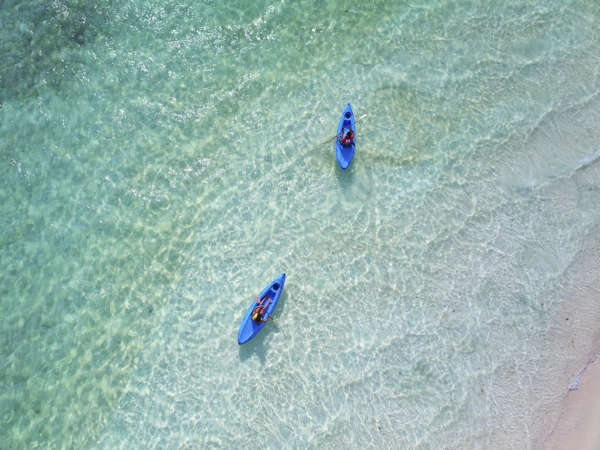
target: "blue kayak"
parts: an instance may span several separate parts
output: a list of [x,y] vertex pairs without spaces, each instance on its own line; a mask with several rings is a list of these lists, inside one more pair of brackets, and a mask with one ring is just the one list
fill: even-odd
[[[238,342],[240,345],[247,342],[257,335],[264,326],[266,322],[256,322],[251,318],[252,310],[259,304],[255,299],[246,312],[241,322],[238,334]],[[286,276],[283,272],[264,288],[258,296],[260,300],[265,300],[264,304],[266,304],[268,298],[272,299],[271,300],[264,315],[264,319],[273,311],[280,297],[285,281]]]
[[[356,137],[355,118],[350,104],[347,104],[342,113],[337,130],[337,137],[335,140],[335,148],[337,160],[341,168],[345,170],[348,167],[352,160],[354,155],[356,142]],[[343,145],[340,141],[339,137],[342,132],[345,134],[348,129],[351,129],[354,135],[353,141],[351,145]]]

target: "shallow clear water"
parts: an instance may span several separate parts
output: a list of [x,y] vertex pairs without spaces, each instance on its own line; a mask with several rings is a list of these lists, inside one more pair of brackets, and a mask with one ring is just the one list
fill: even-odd
[[[0,66],[0,208],[2,276],[0,286],[0,431],[9,448],[248,448],[258,442],[269,448],[528,448],[532,443],[537,407],[549,394],[537,384],[563,365],[567,354],[550,354],[558,312],[572,299],[561,295],[577,284],[580,255],[597,254],[600,219],[600,30],[600,7],[596,1],[512,1],[479,3],[461,0],[422,4],[401,2],[209,2],[191,5],[177,1],[83,2],[4,2],[0,10],[0,47],[7,63]],[[252,298],[281,271],[288,277],[274,320],[250,343],[240,347],[236,340],[238,324]],[[331,138],[347,101],[359,118],[356,157],[347,172],[337,168]]]

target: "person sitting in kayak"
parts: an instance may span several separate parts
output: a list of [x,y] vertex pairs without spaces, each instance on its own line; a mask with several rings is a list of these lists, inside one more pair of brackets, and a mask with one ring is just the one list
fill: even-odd
[[353,139],[354,137],[353,132],[351,128],[346,129],[345,135],[343,129],[342,131],[338,137],[338,139],[342,145],[347,146],[349,146],[353,144]]
[[264,305],[265,299],[260,300],[256,297],[256,301],[258,301],[258,305],[256,305],[252,312],[251,317],[253,321],[258,323],[262,322],[266,322],[270,317],[270,313],[265,320],[263,317],[269,304],[271,300],[269,297]]

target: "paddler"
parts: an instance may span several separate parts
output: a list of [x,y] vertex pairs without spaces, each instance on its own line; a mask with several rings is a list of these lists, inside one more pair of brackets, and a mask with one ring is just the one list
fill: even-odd
[[347,146],[348,146],[352,145],[353,141],[353,132],[351,128],[347,128],[345,134],[343,129],[342,131],[338,137],[338,139],[342,145]]
[[254,308],[252,312],[251,317],[253,321],[258,323],[265,322],[272,316],[268,314],[266,319],[263,318],[267,308],[270,303],[271,299],[268,298],[265,305],[265,297],[260,301],[257,296],[256,301],[259,303]]

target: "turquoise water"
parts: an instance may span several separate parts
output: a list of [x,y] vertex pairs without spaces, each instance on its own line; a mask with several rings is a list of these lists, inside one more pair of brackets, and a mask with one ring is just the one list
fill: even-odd
[[[542,407],[562,392],[565,364],[585,349],[551,350],[566,347],[563,311],[573,302],[595,312],[598,298],[585,297],[577,288],[582,280],[600,285],[590,273],[600,246],[600,6],[597,1],[407,2],[301,2],[59,1],[4,1],[0,8],[0,209],[2,274],[0,288],[0,433],[7,448],[248,448],[258,444],[270,448],[529,448],[534,445]],[[249,345],[237,346],[238,323],[253,296],[282,271],[288,279],[272,322]],[[343,106],[350,101],[359,118],[356,157],[347,172],[337,168],[331,141]]]

